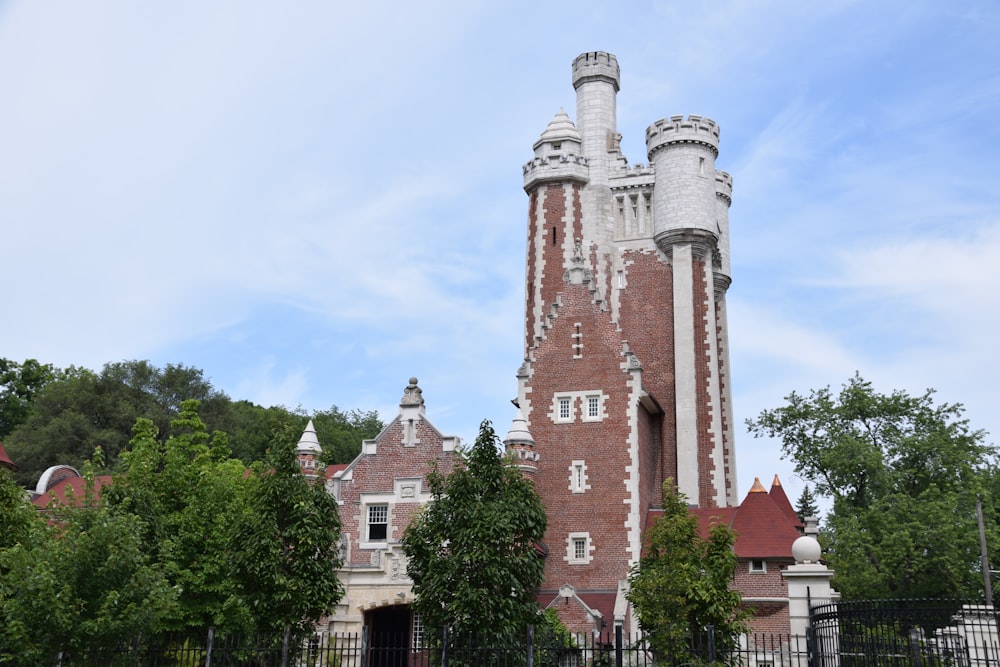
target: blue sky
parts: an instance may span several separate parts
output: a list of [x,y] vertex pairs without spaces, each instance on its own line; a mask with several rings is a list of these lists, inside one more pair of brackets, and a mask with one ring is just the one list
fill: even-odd
[[[430,419],[443,431],[471,441],[485,417],[507,432],[521,359],[526,214],[520,167],[532,157],[531,145],[560,108],[576,112],[569,67],[578,52],[604,50],[617,54],[623,73],[617,120],[629,161],[644,163],[644,128],[666,115],[695,113],[714,118],[723,128],[718,166],[734,175],[730,336],[737,421],[779,404],[788,392],[844,383],[856,370],[882,390],[937,388],[939,400],[965,403],[972,426],[1000,434],[999,298],[1000,266],[1000,6],[992,2],[651,2],[281,2],[0,2],[0,254],[6,276],[0,356],[93,368],[125,358],[194,365],[231,397],[311,409],[376,409],[391,419],[410,375],[420,378]],[[740,430],[737,446],[740,491],[779,472],[793,501],[802,488],[775,442],[754,439]]]

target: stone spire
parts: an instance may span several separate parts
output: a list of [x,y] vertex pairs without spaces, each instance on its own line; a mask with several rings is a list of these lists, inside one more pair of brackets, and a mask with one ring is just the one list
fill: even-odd
[[312,419],[310,419],[296,447],[296,453],[299,464],[304,474],[308,477],[316,477],[321,466],[321,459],[322,449],[319,442]]
[[503,441],[507,454],[513,458],[520,469],[524,473],[534,474],[537,470],[537,464],[540,457],[535,448],[535,441],[528,429],[527,423],[519,407],[509,430]]

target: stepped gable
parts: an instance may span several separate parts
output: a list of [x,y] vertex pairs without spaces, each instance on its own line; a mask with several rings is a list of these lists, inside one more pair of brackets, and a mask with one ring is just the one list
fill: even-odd
[[12,472],[16,472],[18,468],[9,457],[4,449],[2,441],[0,441],[0,467],[5,467],[12,471]]
[[777,474],[776,473],[773,479],[771,488],[768,494],[794,524],[801,534],[804,530],[804,525],[798,516],[796,511],[787,496],[782,486]]

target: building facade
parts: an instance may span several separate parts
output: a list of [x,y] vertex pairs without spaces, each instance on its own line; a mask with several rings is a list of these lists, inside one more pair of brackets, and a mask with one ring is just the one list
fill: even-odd
[[576,93],[576,123],[560,110],[534,145],[534,157],[523,168],[528,203],[524,361],[518,372],[518,407],[534,443],[536,485],[549,511],[545,583],[540,598],[542,605],[574,603],[596,626],[626,619],[623,582],[640,555],[645,517],[659,503],[663,481],[672,478],[691,503],[700,508],[724,508],[738,504],[735,466],[725,293],[730,283],[728,214],[733,184],[728,174],[716,169],[720,127],[702,116],[675,116],[657,121],[645,129],[649,165],[630,165],[621,151],[615,113],[621,75],[615,55],[589,51],[572,61],[572,83]]

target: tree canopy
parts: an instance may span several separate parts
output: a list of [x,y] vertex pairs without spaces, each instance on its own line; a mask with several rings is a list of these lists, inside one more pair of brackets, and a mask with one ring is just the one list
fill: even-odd
[[411,522],[404,533],[402,547],[408,559],[407,572],[413,581],[416,600],[414,606],[426,627],[435,629],[450,625],[453,636],[468,637],[487,628],[498,637],[522,630],[539,618],[534,593],[543,579],[543,561],[536,551],[536,545],[543,537],[546,526],[545,509],[531,481],[525,479],[513,463],[502,458],[498,448],[499,441],[490,423],[484,420],[477,439],[463,460],[447,475],[435,470],[427,476],[432,499]]
[[[827,558],[836,572],[835,585],[845,598],[970,596],[979,597],[983,595],[979,563],[979,547],[975,508],[977,496],[981,496],[992,516],[997,518],[997,499],[990,491],[996,476],[996,449],[985,442],[985,433],[970,427],[961,404],[935,404],[932,389],[916,397],[900,390],[883,395],[857,374],[836,394],[828,387],[811,391],[808,396],[791,393],[782,407],[764,411],[747,425],[754,435],[780,438],[784,456],[793,460],[797,474],[815,485],[817,494],[832,499],[832,511],[824,524],[828,540]],[[986,530],[992,553],[1000,546],[1000,532],[994,518]]]
[[125,361],[107,364],[98,372],[76,366],[63,370],[31,360],[20,363],[0,358],[0,436],[8,453],[20,468],[14,477],[20,485],[31,488],[46,468],[62,464],[79,468],[98,445],[102,448],[109,471],[116,469],[119,454],[127,448],[137,418],[150,420],[161,444],[168,435],[171,421],[179,416],[183,400],[199,400],[199,415],[209,432],[226,431],[231,454],[248,465],[263,459],[275,433],[289,425],[301,430],[312,417],[323,446],[326,463],[347,463],[359,453],[362,441],[376,436],[383,426],[376,412],[356,410],[342,411],[335,406],[309,414],[281,406],[262,407],[246,400],[233,401],[224,393],[214,389],[201,370],[181,364],[169,364],[160,369],[147,361]]
[[677,490],[672,479],[663,485],[663,513],[646,533],[642,557],[630,574],[627,598],[633,605],[648,642],[659,656],[681,661],[693,659],[690,644],[691,636],[712,625],[721,646],[744,630],[745,615],[740,609],[740,593],[729,588],[737,562],[734,550],[735,536],[726,524],[714,523],[707,539],[701,537],[697,519],[688,510],[687,498]]

